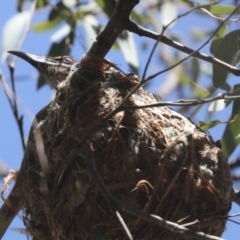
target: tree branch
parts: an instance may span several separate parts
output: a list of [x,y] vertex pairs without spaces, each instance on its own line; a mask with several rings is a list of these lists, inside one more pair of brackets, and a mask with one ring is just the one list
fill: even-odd
[[[220,60],[203,53],[194,50],[176,41],[173,41],[165,36],[161,36],[161,34],[156,33],[136,24],[136,23],[129,21],[127,30],[136,34],[140,36],[140,37],[144,36],[155,40],[161,42],[178,50],[187,54],[191,55],[192,57],[196,57],[210,63],[215,64],[227,70],[231,73],[237,76],[240,76],[240,69],[239,69]],[[236,12],[240,5],[238,5],[231,15],[229,15],[219,26],[221,26],[223,22],[224,23]],[[219,27],[218,26],[217,30],[218,32]]]
[[98,57],[103,59],[112,47],[115,42],[116,39],[122,31],[127,29],[126,26],[129,21],[129,17],[133,9],[139,2],[139,0],[121,0],[119,1],[118,1],[114,12],[108,23],[104,29],[97,37],[95,41],[90,49],[87,54],[92,54]]

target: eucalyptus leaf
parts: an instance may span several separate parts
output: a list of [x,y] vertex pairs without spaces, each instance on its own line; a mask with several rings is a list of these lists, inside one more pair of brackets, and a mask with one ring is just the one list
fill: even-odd
[[110,18],[113,13],[116,5],[116,1],[110,0],[96,0],[96,1],[98,4],[106,14],[107,14]]
[[[240,39],[240,30],[236,30],[227,34],[222,40],[218,47],[214,56],[214,57],[223,61],[233,66],[236,66],[239,61],[239,57]],[[213,85],[217,88],[221,87],[226,81],[228,76],[228,71],[217,65],[213,64]]]
[[[44,7],[48,5],[48,1],[46,0],[38,0],[36,4],[36,9],[39,9]],[[19,0],[17,4],[17,8],[18,12],[22,12],[23,10],[24,5],[27,1],[28,3],[28,0]]]
[[17,8],[18,12],[22,12],[23,10],[23,6],[26,1],[27,3],[27,0],[19,0],[17,4]]
[[191,70],[192,80],[193,82],[197,82],[200,72],[200,67],[199,60],[196,58],[192,58],[192,62],[191,60],[192,65]]
[[217,120],[213,120],[215,121],[205,122],[199,122],[199,126],[202,131],[205,131],[216,126],[223,123],[221,122],[223,121]]
[[133,34],[126,31],[125,31],[121,33],[117,40],[117,44],[118,44],[122,52],[124,57],[130,68],[133,72],[137,74],[138,73],[139,61],[138,55],[135,42],[134,41]]
[[[213,14],[220,15],[231,14],[236,8],[236,6],[232,5],[210,5],[212,6],[203,7]],[[236,11],[235,14],[237,14],[240,12]]]
[[224,99],[222,99],[214,101],[209,105],[208,110],[208,111],[213,112],[221,111],[226,108],[227,104]]
[[221,43],[224,36],[228,28],[228,25],[224,24],[219,30],[214,37],[214,38],[211,44],[210,48],[210,52],[214,55],[216,52],[220,44]]
[[[234,119],[236,115],[238,115],[240,112],[240,98],[238,99],[234,99],[233,102],[233,106],[231,116],[232,119]],[[240,95],[240,84],[236,84],[233,88],[234,92],[234,93],[230,95],[232,95],[237,96],[235,95]],[[240,125],[239,128],[240,130]]]
[[18,49],[19,45],[19,39],[21,39],[24,33],[24,29],[25,29],[27,24],[29,23],[31,15],[30,11],[26,11],[18,13],[17,13],[7,20],[3,27],[2,33],[2,37],[1,41],[2,45],[2,60],[4,61],[8,60],[11,61],[12,57],[6,52],[10,50],[14,50]]
[[61,23],[62,19],[59,17],[57,18],[56,18],[50,21],[46,21],[33,25],[32,29],[37,32],[43,32],[47,30],[49,30],[56,27],[57,26]]
[[235,117],[234,119],[230,119],[224,132],[221,143],[223,153],[228,157],[232,154],[235,149],[240,142],[239,133],[240,135],[240,113],[238,113]]

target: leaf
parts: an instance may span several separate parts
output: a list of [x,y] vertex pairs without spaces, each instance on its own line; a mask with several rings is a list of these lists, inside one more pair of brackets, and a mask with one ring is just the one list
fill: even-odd
[[[239,57],[240,39],[240,30],[235,30],[226,35],[222,40],[218,47],[214,56],[214,57],[234,66],[236,66],[239,61]],[[213,64],[213,84],[216,88],[220,87],[225,83],[228,76],[228,71],[217,65]]]
[[221,122],[223,121],[217,120],[213,120],[215,121],[205,122],[199,122],[199,125],[198,125],[201,130],[204,131],[205,131],[216,126],[223,123]]
[[33,30],[37,32],[41,32],[49,30],[55,27],[61,23],[62,19],[59,17],[57,18],[56,18],[50,21],[46,21],[36,24],[32,27]]
[[[224,5],[214,4],[216,5],[212,5],[204,7],[204,9],[208,10],[210,12],[215,15],[219,15],[230,14],[236,9],[236,6],[232,5]],[[194,1],[186,0],[178,0],[178,2],[186,6],[191,7],[196,7],[197,5],[198,4]],[[235,14],[237,14],[240,12],[236,11]]]
[[227,104],[225,100],[223,99],[221,99],[219,100],[214,101],[209,105],[208,110],[210,112],[214,112],[221,111],[227,107]]
[[18,12],[22,12],[24,3],[28,1],[26,0],[19,0],[17,4],[17,10]]
[[67,24],[64,24],[63,26],[56,31],[51,35],[50,40],[52,42],[56,42],[62,39],[68,35],[69,35],[70,31],[71,31],[71,27]]
[[92,15],[87,15],[83,18],[82,22],[85,32],[85,40],[87,49],[89,49],[95,40],[95,39],[100,31],[100,27],[97,19],[96,16]]
[[66,6],[61,2],[60,2],[55,6],[57,7],[53,8],[49,15],[48,19],[49,21],[53,21],[60,18],[65,21],[71,26],[75,26],[76,22],[73,12]]
[[225,129],[221,143],[223,153],[228,157],[232,154],[235,149],[240,142],[239,133],[240,135],[240,113],[239,113],[235,116],[234,120],[229,119],[229,122]]
[[173,26],[175,22],[172,22],[173,20],[177,18],[177,12],[178,14],[177,8],[177,4],[175,2],[169,1],[164,1],[161,7],[161,16],[162,24],[163,26],[167,26],[169,23],[171,27]]
[[96,0],[96,1],[98,4],[106,14],[110,17],[111,17],[114,11],[116,5],[116,1],[110,0]]
[[25,12],[18,13],[16,14],[7,21],[3,27],[2,38],[2,52],[3,52],[2,56],[2,60],[5,61],[11,59],[7,53],[8,50],[16,50],[19,46],[19,39],[21,39],[23,35],[25,27],[29,20],[31,15],[29,11],[23,11]]
[[192,58],[192,63],[191,70],[192,80],[193,82],[197,82],[200,72],[200,67],[199,60],[196,58]]
[[90,15],[91,15],[96,17],[96,13],[99,12],[99,7],[95,1],[93,1],[86,4],[83,4],[79,6],[77,6],[77,7],[74,13],[73,13],[76,20],[82,20],[85,16]]
[[190,7],[194,7],[195,6],[194,2],[193,2],[189,0],[178,0],[178,2],[186,6]]
[[[210,12],[215,15],[220,15],[231,14],[236,8],[236,6],[232,5],[220,5],[216,4],[218,5],[212,5],[207,7],[203,7],[206,9]],[[239,14],[238,10],[237,12],[236,10],[235,14]]]
[[181,71],[180,74],[178,74],[180,78],[181,83],[187,86],[190,86],[191,87],[191,91],[193,91],[195,96],[195,97],[200,98],[204,98],[209,95],[209,91],[200,86],[189,78],[189,76],[184,72],[186,71]]
[[210,52],[214,55],[220,44],[221,43],[224,36],[227,30],[228,26],[229,25],[224,24],[219,30],[214,37],[214,38],[211,44],[210,48]]
[[[223,142],[222,144],[224,152],[227,156],[230,156],[240,142],[240,137],[239,139],[240,133],[240,99],[235,99],[233,102],[233,104],[231,116],[228,124],[224,132],[223,137]],[[230,95],[236,95],[240,93],[240,84],[237,84],[233,87],[234,93]]]
[[[233,102],[233,106],[231,116],[232,119],[234,119],[236,115],[238,115],[240,112],[240,98],[238,99],[234,99]],[[235,84],[237,85],[234,85],[233,89],[234,93],[230,95],[232,95],[237,96],[235,95],[240,95],[240,84]],[[239,128],[240,130],[240,125]]]
[[71,7],[75,7],[73,6],[77,5],[78,1],[76,0],[62,0],[62,2],[66,7],[70,8]]
[[57,3],[55,8],[53,8],[49,15],[48,20],[50,20],[50,21],[56,18],[59,18],[61,16],[62,18],[61,14],[63,11],[67,9],[69,11],[67,7],[61,2]]
[[143,24],[147,22],[142,20],[147,18],[146,17],[146,16],[141,15],[135,11],[132,11],[130,16],[132,17],[130,18],[140,25],[144,25]]
[[[48,1],[46,0],[38,0],[36,5],[36,9],[39,9],[44,7],[48,5]],[[17,4],[17,10],[18,12],[22,12],[23,11],[23,7],[26,2],[28,2],[28,0],[19,0]]]
[[46,7],[49,3],[49,1],[45,0],[38,0],[37,2],[36,9],[40,9]]
[[121,50],[126,61],[133,72],[138,73],[139,62],[138,53],[137,55],[136,45],[134,41],[133,34],[126,31],[123,31],[119,36],[117,40],[117,44],[118,44]]

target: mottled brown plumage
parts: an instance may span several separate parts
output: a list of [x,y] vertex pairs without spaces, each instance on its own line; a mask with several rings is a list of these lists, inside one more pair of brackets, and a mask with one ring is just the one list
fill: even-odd
[[23,59],[29,63],[37,69],[41,73],[52,88],[57,88],[58,84],[62,82],[67,79],[70,74],[76,70],[78,66],[78,62],[76,60],[69,56],[60,56],[56,57],[42,56],[38,56],[22,52],[16,51],[9,51],[9,53],[13,54]]

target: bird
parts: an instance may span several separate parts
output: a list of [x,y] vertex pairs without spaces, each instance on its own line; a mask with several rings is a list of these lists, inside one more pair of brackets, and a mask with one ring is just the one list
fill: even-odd
[[8,53],[15,55],[21,58],[29,63],[33,66],[42,74],[46,81],[52,88],[57,89],[58,85],[62,82],[68,79],[79,66],[79,63],[73,58],[69,56],[59,56],[55,57],[45,56],[39,56],[23,52],[17,51],[8,51]]

